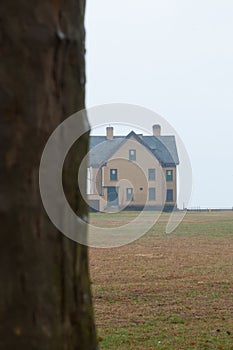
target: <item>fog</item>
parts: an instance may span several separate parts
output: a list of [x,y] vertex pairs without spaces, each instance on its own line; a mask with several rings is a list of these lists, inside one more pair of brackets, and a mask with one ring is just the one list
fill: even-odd
[[150,109],[158,113],[174,127],[184,142],[191,160],[193,173],[193,195],[188,207],[233,207],[233,161],[232,157],[233,143],[233,49],[232,43],[233,23],[233,2],[226,0],[219,1],[155,0],[140,1],[136,0],[119,1],[100,0],[87,2],[86,16],[87,50],[86,62],[87,66],[87,88],[86,103],[87,107],[114,102],[136,104]]

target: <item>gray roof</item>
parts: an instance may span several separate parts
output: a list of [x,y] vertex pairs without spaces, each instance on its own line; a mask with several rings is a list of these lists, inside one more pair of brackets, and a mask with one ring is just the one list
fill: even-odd
[[179,160],[177,150],[175,137],[173,136],[144,136],[143,139],[144,141],[152,151],[160,162],[161,164],[166,165],[177,165],[179,164]]
[[126,136],[116,136],[111,140],[107,140],[105,136],[91,136],[90,139],[89,150],[90,148],[89,159],[89,165],[94,167],[98,167],[106,163],[117,150],[129,137],[134,136],[135,139],[144,146],[151,151],[161,164],[163,166],[175,166],[179,164],[179,160],[177,150],[175,138],[174,136],[144,136],[140,137],[132,131]]
[[111,140],[106,140],[106,137],[100,136],[91,136],[90,138],[90,142],[89,146],[90,150],[89,157],[89,164],[94,167],[98,167],[102,165],[108,161],[108,160],[115,152],[119,147],[122,142],[124,142],[125,138],[117,137],[110,141]]

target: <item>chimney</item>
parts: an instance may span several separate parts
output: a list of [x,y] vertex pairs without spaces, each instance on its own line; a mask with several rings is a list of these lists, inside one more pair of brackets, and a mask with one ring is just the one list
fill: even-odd
[[113,127],[107,127],[106,130],[106,136],[107,140],[113,140]]
[[155,124],[154,126],[153,124],[153,135],[156,136],[161,136],[161,126],[159,124]]

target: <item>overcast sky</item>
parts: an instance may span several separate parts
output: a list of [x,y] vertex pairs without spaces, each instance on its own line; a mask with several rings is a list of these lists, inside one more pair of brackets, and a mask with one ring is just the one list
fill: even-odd
[[114,102],[136,104],[150,109],[161,115],[174,127],[181,137],[187,149],[192,163],[194,188],[189,206],[214,207],[233,207],[233,47],[232,43],[233,27],[233,0],[227,0],[126,0],[102,0],[94,1],[88,0],[86,9],[87,55],[87,94],[86,103],[87,107]]

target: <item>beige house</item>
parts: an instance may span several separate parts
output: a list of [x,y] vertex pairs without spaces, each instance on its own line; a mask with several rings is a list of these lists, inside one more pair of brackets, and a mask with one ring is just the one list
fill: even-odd
[[179,163],[175,138],[174,136],[161,136],[161,127],[158,125],[153,125],[153,136],[145,136],[131,131],[127,136],[114,136],[114,131],[113,127],[106,127],[106,136],[91,136],[90,141],[90,146],[88,172],[87,177],[88,199],[90,211],[110,211],[127,209],[128,210],[140,210],[144,208],[152,210],[160,209],[169,210],[176,208],[177,194],[177,167]]

